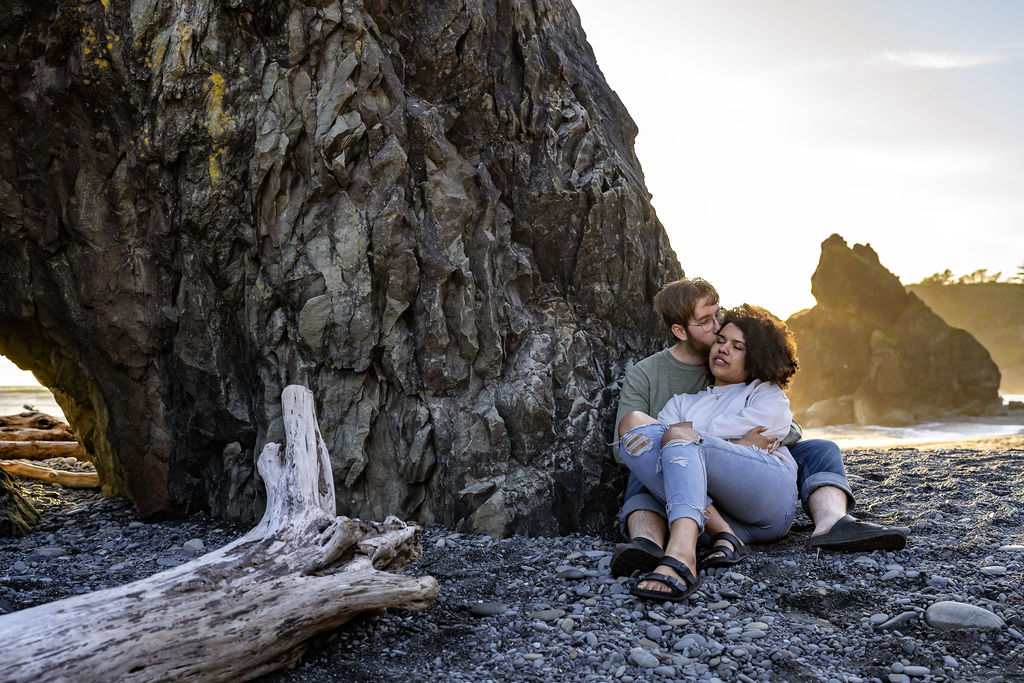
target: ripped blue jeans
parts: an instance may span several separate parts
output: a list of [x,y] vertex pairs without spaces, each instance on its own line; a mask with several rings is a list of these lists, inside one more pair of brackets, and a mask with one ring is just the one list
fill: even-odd
[[712,501],[742,542],[768,542],[778,539],[788,531],[795,516],[797,503],[796,470],[787,451],[784,459],[760,450],[731,443],[717,437],[703,436],[700,443],[672,439],[662,447],[661,438],[669,426],[659,423],[637,426],[620,438],[619,447],[621,459],[652,494],[665,505],[669,523],[681,518],[692,518],[703,531],[706,506]]

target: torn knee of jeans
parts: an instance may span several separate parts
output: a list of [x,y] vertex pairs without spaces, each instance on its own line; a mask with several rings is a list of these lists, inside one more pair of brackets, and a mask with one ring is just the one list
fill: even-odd
[[667,460],[671,464],[676,464],[684,468],[688,465],[688,457],[685,455],[679,454],[681,455],[673,455]]
[[635,433],[631,432],[623,436],[621,440],[622,446],[626,453],[636,458],[653,447],[653,439],[642,433]]
[[695,443],[699,444],[703,442],[700,438],[688,440],[675,438],[663,443],[662,447],[667,448],[670,446],[684,446]]

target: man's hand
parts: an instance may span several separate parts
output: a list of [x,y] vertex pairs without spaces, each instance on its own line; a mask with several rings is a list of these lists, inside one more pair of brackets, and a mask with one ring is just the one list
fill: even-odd
[[779,443],[778,439],[768,437],[763,434],[768,429],[763,426],[759,426],[750,430],[741,438],[735,441],[735,443],[756,448],[767,451],[771,453],[778,447]]

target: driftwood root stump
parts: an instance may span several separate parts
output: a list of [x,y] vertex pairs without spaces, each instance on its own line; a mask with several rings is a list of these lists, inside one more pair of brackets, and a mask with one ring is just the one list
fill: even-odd
[[127,585],[57,601],[0,617],[0,681],[89,680],[146,681],[192,679],[246,680],[295,663],[312,635],[342,624],[361,612],[378,612],[389,607],[419,610],[429,608],[439,589],[433,577],[409,577],[393,574],[420,555],[419,528],[391,517],[381,524],[336,516],[333,480],[326,448],[317,425],[312,394],[302,387],[288,386],[283,394],[286,445],[267,444],[257,464],[267,488],[267,510],[261,522],[241,539],[183,565]]

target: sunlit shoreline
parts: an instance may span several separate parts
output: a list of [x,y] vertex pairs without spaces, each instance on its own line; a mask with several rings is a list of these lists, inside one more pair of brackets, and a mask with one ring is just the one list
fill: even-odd
[[[911,447],[921,444],[944,443],[954,445],[981,439],[994,439],[1016,436],[1024,436],[1024,411],[1014,411],[1005,417],[954,419],[925,423],[904,427],[865,426],[850,424],[804,430],[804,438],[820,438],[835,441],[842,449]],[[62,419],[66,419],[50,392],[43,386],[22,385],[18,386],[0,386],[0,415],[13,415],[23,411],[25,405],[31,405],[37,410]],[[1024,395],[1003,395],[1004,403],[1024,400]]]
[[943,443],[953,445],[979,440],[1024,435],[1024,424],[1002,424],[990,422],[964,422],[950,421],[919,424],[906,427],[894,427],[851,425],[840,425],[804,430],[804,438],[832,440],[843,449],[909,447],[924,444]]

